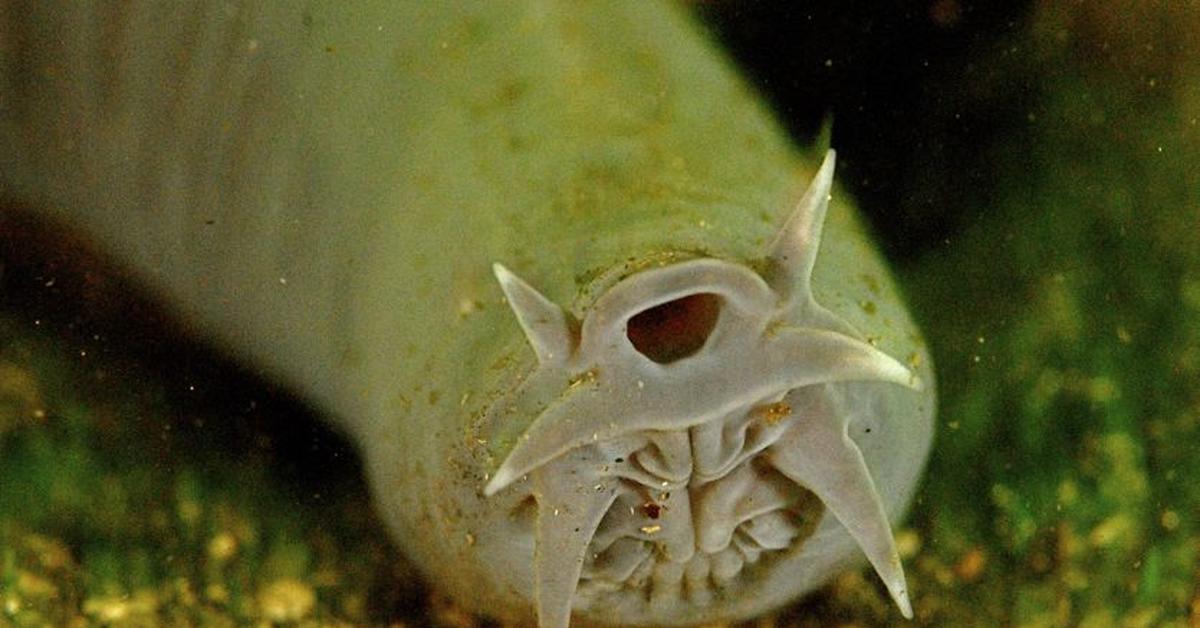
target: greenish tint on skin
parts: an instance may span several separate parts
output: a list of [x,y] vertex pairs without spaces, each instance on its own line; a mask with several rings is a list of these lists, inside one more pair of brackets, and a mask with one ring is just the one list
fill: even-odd
[[[909,605],[889,526],[907,505],[927,454],[934,406],[932,363],[877,253],[841,195],[825,219],[833,159],[807,201],[798,202],[813,173],[768,113],[678,7],[663,3],[529,2],[475,4],[365,3],[354,10],[273,3],[118,11],[71,3],[38,5],[0,22],[12,40],[29,41],[33,53],[0,56],[13,89],[0,92],[0,137],[20,148],[0,157],[5,194],[81,232],[152,290],[193,331],[288,386],[328,413],[361,449],[379,509],[395,538],[435,587],[477,612],[519,621],[537,612],[546,626],[566,626],[573,608],[612,623],[690,623],[758,615],[816,586],[859,555],[847,527],[877,566],[904,613]],[[678,552],[665,558],[644,525],[610,532],[632,549],[611,561],[642,569],[639,585],[597,576],[593,595],[576,588],[592,536],[610,505],[585,506],[604,484],[544,487],[538,478],[608,474],[616,462],[555,450],[517,470],[500,466],[546,407],[571,409],[542,432],[567,432],[580,415],[614,426],[597,447],[642,443],[616,457],[640,468],[663,447],[646,434],[681,442],[686,472],[676,493]],[[630,274],[662,278],[673,263],[688,290],[718,294],[727,304],[709,350],[688,363],[659,368],[627,345],[623,324],[599,304]],[[584,340],[563,342],[561,363],[533,373],[532,355],[488,271],[501,261],[582,322]],[[615,476],[608,485],[615,499],[644,500],[666,487],[665,474],[643,469],[642,480]],[[590,416],[566,380],[603,363]],[[755,410],[786,396],[798,420],[761,430]],[[541,384],[520,412],[490,412],[519,385]],[[708,428],[710,468],[692,467],[692,429]],[[691,505],[717,529],[698,559]],[[642,281],[628,313],[659,305],[651,283]],[[776,478],[735,457],[743,448],[774,461]],[[536,529],[516,513],[528,496],[541,505]],[[549,524],[562,511],[595,513],[589,522]],[[511,473],[498,494],[479,489],[503,470]],[[551,461],[573,460],[571,473],[539,470]],[[796,453],[824,437],[832,444],[809,455]],[[580,557],[545,566],[538,560],[555,555]],[[800,529],[814,530],[811,544],[799,543]],[[810,489],[827,509],[801,498]],[[588,321],[607,322],[590,338]]]

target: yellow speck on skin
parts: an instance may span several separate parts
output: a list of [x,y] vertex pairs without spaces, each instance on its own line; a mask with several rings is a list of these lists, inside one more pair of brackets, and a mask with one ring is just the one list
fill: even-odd
[[594,368],[586,371],[571,378],[568,383],[568,389],[573,389],[584,384],[593,383],[596,381],[598,374],[598,370]]
[[923,362],[923,359],[920,353],[914,352],[907,357],[907,362],[910,368],[915,369],[919,368]]
[[460,318],[464,318],[483,309],[484,303],[480,300],[468,297],[462,297],[457,304],[457,313]]
[[303,619],[309,615],[315,607],[316,599],[315,593],[311,587],[304,583],[294,579],[284,578],[270,583],[258,592],[257,599],[263,618],[272,622],[284,622],[297,621]]
[[764,407],[759,411],[762,413],[764,421],[769,425],[774,425],[791,414],[791,406],[785,402],[781,401]]
[[881,285],[878,279],[871,275],[863,273],[859,276],[871,293],[877,296],[881,293]]

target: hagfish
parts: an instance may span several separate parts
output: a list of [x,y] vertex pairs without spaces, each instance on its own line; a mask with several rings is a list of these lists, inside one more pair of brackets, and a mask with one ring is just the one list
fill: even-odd
[[156,296],[188,329],[302,394],[360,447],[380,514],[398,543],[432,583],[469,609],[505,620],[562,627],[574,616],[596,623],[667,625],[742,619],[779,607],[866,557],[905,616],[912,611],[891,528],[912,496],[930,447],[935,401],[931,360],[882,259],[846,199],[833,193],[834,153],[817,168],[798,151],[728,62],[676,5],[645,2],[529,2],[155,3],[6,2],[0,8],[0,195],[35,208],[42,219],[85,234]]

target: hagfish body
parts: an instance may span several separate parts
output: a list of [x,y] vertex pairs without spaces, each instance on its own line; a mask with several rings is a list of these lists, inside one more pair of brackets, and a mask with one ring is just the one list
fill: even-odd
[[516,3],[362,3],[351,10],[318,3],[170,4],[5,3],[0,13],[0,196],[17,199],[97,241],[195,331],[309,397],[361,446],[379,509],[398,542],[432,582],[468,607],[498,617],[564,626],[573,613],[605,624],[680,624],[750,617],[791,600],[866,555],[905,614],[911,612],[890,528],[911,497],[929,449],[935,403],[929,356],[880,258],[848,205],[831,196],[833,157],[816,171],[800,158],[754,96],[688,21],[667,4],[520,2]]

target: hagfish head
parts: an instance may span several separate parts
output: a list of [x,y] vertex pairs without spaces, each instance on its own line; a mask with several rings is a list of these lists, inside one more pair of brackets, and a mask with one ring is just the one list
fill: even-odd
[[776,573],[803,551],[826,514],[837,520],[877,572],[904,616],[912,616],[905,581],[885,507],[861,451],[848,432],[852,419],[879,406],[869,393],[846,385],[866,381],[919,390],[922,384],[906,366],[871,345],[852,326],[815,302],[810,284],[833,175],[833,151],[756,270],[718,259],[696,259],[634,274],[611,287],[579,322],[500,264],[494,271],[538,359],[538,365],[516,390],[487,411],[496,421],[515,412],[537,416],[484,485],[484,495],[523,490],[535,500],[532,596],[541,626],[566,627],[574,609],[603,622],[608,611],[623,622],[670,623],[744,616],[761,610],[754,601],[756,583],[788,580]]

